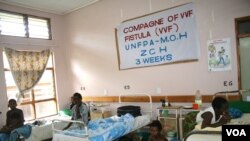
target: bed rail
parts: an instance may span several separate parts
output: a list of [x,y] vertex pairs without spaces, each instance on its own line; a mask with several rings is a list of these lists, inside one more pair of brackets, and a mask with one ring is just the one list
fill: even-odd
[[250,89],[242,89],[240,90],[236,90],[228,91],[224,91],[218,92],[214,94],[213,98],[219,95],[225,95],[225,96],[228,101],[229,97],[228,99],[228,94],[237,93],[239,93],[241,96],[243,92],[250,92]]
[[215,93],[216,94],[221,94],[234,93],[238,93],[242,94],[244,92],[249,92],[250,90],[250,89],[240,89],[242,90],[237,90],[227,91],[223,91]]
[[152,109],[152,98],[150,94],[138,93],[140,94],[120,94],[119,97],[119,104],[123,103],[122,102],[122,97],[127,97],[142,96],[147,96],[149,100],[148,103],[149,101],[149,111],[143,111],[146,113],[150,113],[150,118],[152,119],[153,110]]

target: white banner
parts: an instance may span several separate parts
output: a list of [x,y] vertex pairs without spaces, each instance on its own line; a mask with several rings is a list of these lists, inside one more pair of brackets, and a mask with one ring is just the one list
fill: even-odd
[[193,3],[189,3],[184,5],[166,10],[138,18],[121,23],[117,28],[117,37],[120,69],[124,69],[140,67],[157,65],[174,62],[190,60],[194,60],[198,59],[199,53],[196,25],[194,7]]
[[228,38],[224,38],[226,39],[209,40],[207,41],[208,57],[208,70],[211,71],[225,71],[230,70],[232,69],[231,60],[231,52],[230,39]]

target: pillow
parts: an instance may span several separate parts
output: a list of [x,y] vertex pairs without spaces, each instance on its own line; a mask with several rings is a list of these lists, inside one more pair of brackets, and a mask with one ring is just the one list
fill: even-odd
[[232,108],[236,108],[240,110],[244,113],[250,113],[250,107],[249,109],[250,105],[250,102],[244,101],[229,101],[229,107]]
[[229,115],[230,115],[232,119],[239,118],[242,116],[243,112],[240,110],[236,108],[229,108]]

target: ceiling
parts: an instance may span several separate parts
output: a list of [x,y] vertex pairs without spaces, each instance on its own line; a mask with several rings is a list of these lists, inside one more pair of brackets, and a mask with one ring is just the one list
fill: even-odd
[[59,15],[63,15],[79,9],[99,1],[100,0],[0,0],[0,2],[12,5],[24,7],[38,10],[50,13],[58,14]]

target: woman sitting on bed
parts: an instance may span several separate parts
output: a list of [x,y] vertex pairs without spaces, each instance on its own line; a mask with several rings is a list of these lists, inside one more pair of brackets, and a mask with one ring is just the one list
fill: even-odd
[[85,104],[87,103],[82,102],[82,97],[80,93],[74,93],[73,97],[74,105],[71,110],[72,110],[72,120],[77,120],[82,121],[86,124],[87,124],[89,119],[87,118],[89,118],[88,115],[89,109],[87,105]]
[[[72,110],[72,118],[70,119],[74,120],[83,121],[87,126],[89,119],[89,109],[87,105],[85,104],[87,103],[82,102],[82,97],[80,93],[74,93],[73,97],[73,101],[74,105],[71,110]],[[67,127],[64,128],[64,130],[68,129],[72,124],[71,122]]]
[[224,124],[228,123],[230,121],[230,117],[228,113],[228,107],[229,109],[228,101],[225,99],[221,97],[215,97],[213,101],[212,102],[212,107],[210,107],[206,109],[203,111],[201,111],[197,114],[196,121],[198,124],[201,123],[201,129],[208,127],[218,127],[223,125]]

